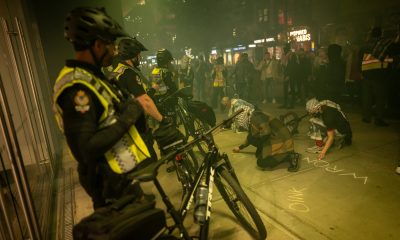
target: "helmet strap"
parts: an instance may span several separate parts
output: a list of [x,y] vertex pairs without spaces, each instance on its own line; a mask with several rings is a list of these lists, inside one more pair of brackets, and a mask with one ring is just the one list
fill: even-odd
[[108,49],[106,48],[102,55],[101,55],[99,59],[96,56],[94,52],[92,47],[89,49],[92,57],[95,63],[96,67],[98,67],[100,70],[102,67],[102,63],[105,57],[108,53]]

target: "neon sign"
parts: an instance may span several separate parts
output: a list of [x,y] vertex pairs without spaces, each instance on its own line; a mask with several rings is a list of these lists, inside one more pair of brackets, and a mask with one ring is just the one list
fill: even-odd
[[292,38],[295,38],[297,42],[302,42],[309,41],[311,40],[311,36],[310,33],[308,33],[307,29],[300,29],[302,30],[298,30],[289,32],[289,36]]

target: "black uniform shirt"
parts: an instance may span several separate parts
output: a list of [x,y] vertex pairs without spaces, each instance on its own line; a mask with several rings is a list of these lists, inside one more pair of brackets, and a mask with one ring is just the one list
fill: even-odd
[[[135,71],[129,68],[124,71],[124,72],[119,78],[118,82],[118,86],[123,89],[126,90],[136,98],[143,95],[144,94],[146,94],[142,81],[138,75]],[[136,122],[135,126],[139,132],[139,133],[143,133],[147,131],[146,121],[145,116],[143,113]],[[137,69],[135,70],[139,71],[141,70]]]
[[[75,84],[71,87],[66,88],[58,98],[58,104],[61,108],[63,112],[64,133],[68,144],[76,160],[80,163],[87,165],[91,162],[96,161],[104,161],[104,153],[110,149],[127,131],[126,126],[118,121],[114,124],[100,130],[98,124],[99,119],[102,114],[104,109],[96,95],[83,84]],[[73,60],[68,60],[65,65],[72,68],[77,67],[81,68],[101,79],[105,79],[103,73],[94,66],[86,63]]]

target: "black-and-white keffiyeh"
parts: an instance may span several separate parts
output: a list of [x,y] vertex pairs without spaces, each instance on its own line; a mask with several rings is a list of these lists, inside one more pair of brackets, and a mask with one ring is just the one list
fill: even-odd
[[244,111],[236,117],[231,127],[233,131],[242,130],[248,131],[250,122],[250,117],[255,108],[254,105],[251,104],[241,99],[232,99],[231,102],[231,107],[230,107],[228,115],[229,117],[234,113],[241,109],[244,109]]

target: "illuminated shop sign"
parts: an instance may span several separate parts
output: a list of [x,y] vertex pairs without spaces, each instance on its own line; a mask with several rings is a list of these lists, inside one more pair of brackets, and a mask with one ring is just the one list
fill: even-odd
[[260,39],[254,40],[254,44],[256,44],[268,42],[274,42],[275,40],[275,38],[266,38],[264,39]]
[[248,47],[251,48],[255,48],[256,46],[256,44],[249,44]]
[[232,49],[235,51],[246,50],[246,47],[245,46],[242,46],[238,47]]
[[231,49],[225,49],[225,52],[231,52]]
[[298,30],[289,32],[289,36],[292,38],[295,38],[297,42],[302,42],[309,41],[311,40],[311,36],[307,29],[300,29],[302,30]]

